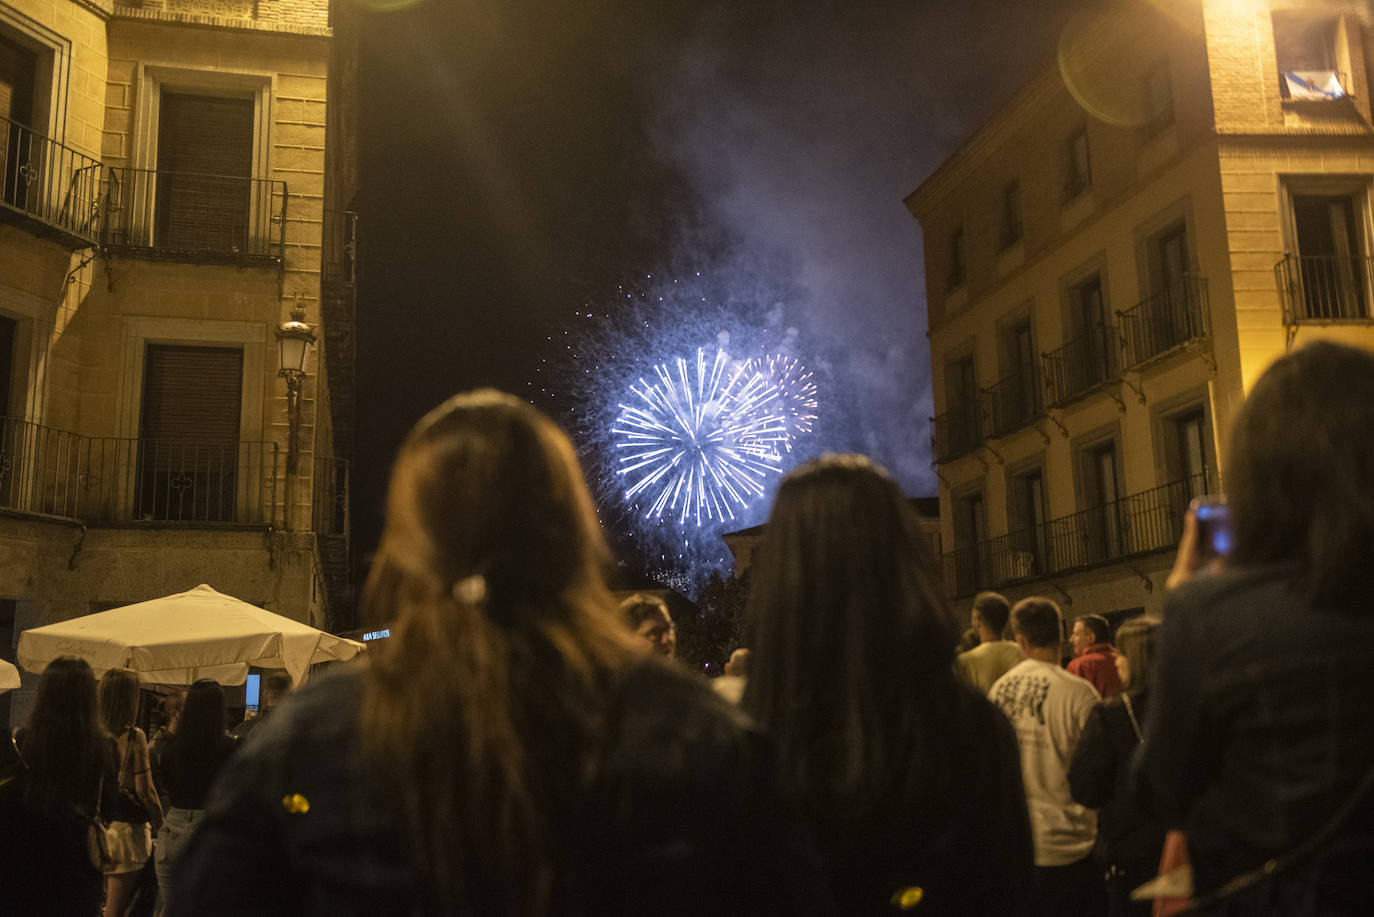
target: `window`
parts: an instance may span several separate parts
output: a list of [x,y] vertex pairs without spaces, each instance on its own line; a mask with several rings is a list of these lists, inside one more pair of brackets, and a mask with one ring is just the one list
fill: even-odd
[[1158,63],[1146,73],[1144,87],[1146,106],[1146,131],[1150,134],[1157,133],[1174,123],[1174,105],[1169,64],[1167,59]]
[[1129,352],[1130,365],[1135,365],[1172,349],[1186,342],[1203,336],[1202,314],[1199,285],[1190,275],[1190,258],[1187,224],[1179,221],[1145,240],[1147,289],[1145,300],[1126,313],[1122,330]]
[[1094,274],[1072,289],[1073,322],[1078,334],[1076,347],[1072,356],[1077,366],[1076,377],[1081,390],[1113,377],[1115,346],[1116,342],[1107,315],[1101,275]]
[[1018,182],[1012,181],[1003,189],[1002,210],[1002,223],[1000,241],[1001,249],[1006,250],[1021,240],[1023,231],[1022,224],[1020,191]]
[[35,153],[33,136],[30,132],[34,124],[34,97],[37,72],[37,54],[0,34],[0,120],[0,182],[0,201],[21,210],[28,209],[31,184],[27,179]]
[[946,289],[952,290],[962,284],[966,278],[964,243],[964,230],[962,226],[955,229],[949,237],[948,259],[948,270],[946,278]]
[[163,91],[158,125],[156,231],[156,246],[179,251],[215,250],[224,251],[242,250],[247,244],[252,180],[254,101],[250,98],[228,98]]
[[1081,128],[1069,137],[1067,148],[1067,173],[1064,191],[1064,200],[1069,201],[1084,193],[1091,187],[1092,181],[1086,128]]
[[243,367],[242,349],[149,344],[146,354],[136,499],[137,517],[160,520],[221,522],[235,520]]
[[987,565],[982,561],[986,548],[986,519],[982,491],[976,491],[961,496],[955,499],[954,530],[955,547],[954,555],[955,595],[963,595],[973,593],[983,586],[983,571]]
[[1114,440],[1088,448],[1084,453],[1082,474],[1085,505],[1083,516],[1084,531],[1087,553],[1086,562],[1096,562],[1118,556],[1122,553],[1123,535],[1121,516],[1117,448]]
[[1366,218],[1365,194],[1362,190],[1351,193],[1315,193],[1320,190],[1298,188],[1291,191],[1292,228],[1296,250],[1296,273],[1289,271],[1290,303],[1297,319],[1338,320],[1370,318],[1371,261],[1367,252],[1364,222]]
[[942,451],[943,457],[950,458],[967,453],[981,442],[979,395],[974,359],[972,354],[951,362],[947,369],[947,382],[945,447]]
[[1048,570],[1048,544],[1046,524],[1048,519],[1043,473],[1040,466],[1012,476],[1009,492],[1010,499],[1009,514],[1011,521],[1010,547],[1012,551],[1010,575],[1014,578],[1041,575]]
[[1277,11],[1273,15],[1274,40],[1282,98],[1300,101],[1327,101],[1345,96],[1346,78],[1340,59],[1339,20],[1332,18],[1318,18]]
[[1005,435],[1030,422],[1040,411],[1041,401],[1032,323],[1027,316],[1012,323],[1003,333],[1003,377],[996,387],[991,403],[993,435]]

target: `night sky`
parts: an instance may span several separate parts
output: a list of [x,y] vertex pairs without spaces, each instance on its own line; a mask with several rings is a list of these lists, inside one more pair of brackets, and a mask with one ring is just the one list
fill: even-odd
[[662,0],[592,0],[564,4],[526,0],[353,0],[365,10],[361,62],[361,274],[358,314],[358,441],[354,481],[355,547],[363,557],[375,546],[384,482],[396,445],[420,414],[453,392],[490,384],[559,410],[540,389],[574,309],[614,310],[620,287],[706,265],[720,285],[752,288],[766,272],[770,286],[787,289],[784,322],[826,348],[850,423],[831,430],[823,448],[865,451],[887,464],[913,496],[935,493],[926,420],[931,412],[919,227],[901,200],[1033,72],[1053,59],[1055,37],[1077,0],[928,2],[666,2]]

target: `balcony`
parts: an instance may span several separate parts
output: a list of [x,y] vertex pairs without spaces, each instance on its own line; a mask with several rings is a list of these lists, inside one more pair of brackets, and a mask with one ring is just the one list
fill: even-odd
[[1374,259],[1363,255],[1349,255],[1302,256],[1288,255],[1275,266],[1276,277],[1283,305],[1284,324],[1289,326],[1306,322],[1318,323],[1361,322],[1370,320],[1370,293],[1374,286]]
[[283,181],[217,175],[122,168],[110,168],[107,181],[107,208],[103,236],[104,245],[115,251],[134,256],[206,263],[276,266],[284,262],[287,189]]
[[86,522],[271,525],[278,515],[277,481],[285,466],[275,442],[245,442],[214,444],[154,441],[145,439],[85,436],[19,420],[0,417],[0,509]]
[[353,211],[325,210],[323,215],[321,272],[323,281],[333,283],[355,284],[357,277],[358,214]]
[[947,462],[966,454],[980,445],[983,441],[977,400],[973,400],[932,419],[936,462]]
[[0,221],[23,223],[38,234],[58,236],[74,247],[87,247],[97,244],[101,163],[8,118],[0,117],[0,206]]
[[1056,350],[1043,355],[1048,407],[1059,408],[1087,395],[1104,385],[1120,378],[1117,333],[1112,326],[1104,324],[1095,327]]
[[988,422],[988,436],[994,438],[1004,437],[1030,424],[1044,410],[1041,384],[1037,374],[1032,370],[1026,372],[1005,377],[981,393]]
[[956,549],[944,555],[944,577],[947,596],[954,598],[1046,576],[1062,574],[1174,548],[1181,537],[1184,517],[1190,500],[1216,487],[1215,474],[1204,472],[1098,506]]
[[1124,343],[1126,368],[1138,367],[1193,341],[1204,339],[1207,335],[1207,287],[1205,278],[1197,275],[1187,275],[1184,279],[1152,295],[1131,308],[1118,314],[1120,331]]

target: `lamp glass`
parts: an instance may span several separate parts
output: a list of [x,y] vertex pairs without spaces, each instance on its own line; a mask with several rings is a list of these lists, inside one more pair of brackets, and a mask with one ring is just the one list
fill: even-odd
[[286,334],[279,336],[280,367],[285,370],[296,371],[303,371],[309,342],[303,337]]

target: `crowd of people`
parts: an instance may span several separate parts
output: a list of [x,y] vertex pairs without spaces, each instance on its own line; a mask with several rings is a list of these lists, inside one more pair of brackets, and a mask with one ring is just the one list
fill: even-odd
[[[392,637],[363,660],[315,678],[238,741],[226,731],[224,691],[211,681],[192,684],[151,749],[137,722],[138,676],[116,668],[97,681],[84,661],[60,658],[43,673],[29,725],[14,736],[0,793],[0,912],[122,915],[152,854],[164,914],[746,914],[1127,915],[1187,907],[1214,914],[1374,914],[1374,883],[1363,876],[1374,842],[1374,739],[1364,716],[1374,698],[1374,622],[1363,581],[1363,559],[1374,542],[1374,355],[1336,344],[1311,344],[1282,357],[1256,383],[1233,424],[1226,481],[1235,547],[1221,561],[1203,557],[1193,514],[1187,516],[1161,617],[1066,616],[1050,597],[977,595],[966,636],[940,592],[934,555],[893,478],[866,457],[830,455],[802,464],[783,479],[754,562],[746,639],[713,689],[674,661],[675,627],[666,604],[646,592],[616,603],[603,580],[609,556],[571,444],[550,420],[519,399],[486,390],[454,397],[421,420],[400,449],[388,494],[385,531],[364,592],[365,613],[392,622]],[[103,886],[87,845],[97,825],[108,839]],[[1191,867],[1191,888],[1154,879],[1179,862]],[[1151,880],[1180,898],[1132,899]]]

